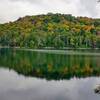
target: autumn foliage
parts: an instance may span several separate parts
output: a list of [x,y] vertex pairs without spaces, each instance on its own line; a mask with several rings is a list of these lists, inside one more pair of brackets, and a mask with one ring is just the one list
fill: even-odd
[[0,45],[3,46],[11,46],[31,48],[43,48],[47,47],[60,48],[68,47],[69,48],[100,48],[100,19],[96,19],[85,17],[75,17],[69,14],[55,14],[49,13],[46,15],[27,16],[26,17],[20,18],[17,20],[16,21],[3,24],[0,24]]

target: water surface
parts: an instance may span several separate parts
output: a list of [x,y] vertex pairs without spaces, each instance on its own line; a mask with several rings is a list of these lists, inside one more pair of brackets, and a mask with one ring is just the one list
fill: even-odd
[[[43,52],[16,50],[18,49],[0,49],[0,100],[100,100],[100,95],[94,93],[94,87],[98,84],[100,84],[100,56],[94,55],[96,54],[87,55],[81,54],[83,55],[73,54],[59,54]],[[98,53],[100,52],[96,52],[94,53]]]

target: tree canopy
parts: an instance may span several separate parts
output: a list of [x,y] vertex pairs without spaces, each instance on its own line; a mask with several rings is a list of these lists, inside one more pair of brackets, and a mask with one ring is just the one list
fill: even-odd
[[70,14],[62,14],[56,13],[58,14],[49,13],[45,15],[26,16],[17,20],[16,21],[3,24],[0,24],[0,45],[3,46],[13,46],[31,48],[42,48],[46,47],[61,48],[65,47],[74,48],[100,48],[100,19],[97,19],[85,17],[77,17],[73,16]]

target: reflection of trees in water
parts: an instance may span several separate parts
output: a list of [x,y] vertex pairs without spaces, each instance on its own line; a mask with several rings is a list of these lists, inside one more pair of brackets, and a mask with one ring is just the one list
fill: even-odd
[[1,49],[0,52],[0,66],[3,66],[10,69],[14,69],[17,72],[24,75],[29,76],[34,76],[49,79],[57,79],[55,80],[64,79],[70,79],[70,78],[75,76],[81,78],[79,77],[95,76],[99,76],[100,74],[100,57],[93,56],[89,56],[71,55],[62,55],[42,53],[37,52],[25,51],[21,51],[10,49]]

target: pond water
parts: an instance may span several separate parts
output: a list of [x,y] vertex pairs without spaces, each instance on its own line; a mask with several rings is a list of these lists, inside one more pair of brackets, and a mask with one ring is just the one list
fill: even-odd
[[100,100],[100,95],[94,93],[94,89],[97,84],[100,84],[100,59],[99,52],[95,52],[95,54],[91,51],[90,55],[83,53],[85,51],[79,51],[79,55],[74,53],[70,54],[66,53],[66,52],[62,54],[58,53],[57,54],[48,52],[34,51],[23,50],[13,49],[7,49],[1,48],[0,51],[0,100]]

